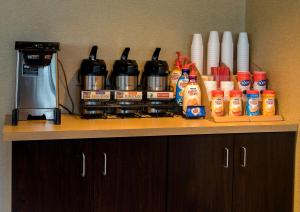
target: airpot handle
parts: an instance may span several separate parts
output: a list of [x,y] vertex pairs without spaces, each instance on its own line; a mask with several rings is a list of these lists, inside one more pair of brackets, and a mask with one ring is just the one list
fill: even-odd
[[156,48],[152,56],[152,60],[157,61],[161,50],[161,48]]
[[91,60],[96,60],[97,54],[98,46],[93,46],[90,53],[89,58]]
[[121,58],[121,60],[127,60],[128,58],[128,56],[130,49],[129,47],[126,47],[123,52]]

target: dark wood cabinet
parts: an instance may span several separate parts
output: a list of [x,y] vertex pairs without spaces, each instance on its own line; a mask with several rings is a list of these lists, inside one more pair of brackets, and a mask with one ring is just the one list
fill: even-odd
[[13,142],[12,169],[12,212],[63,212],[67,211],[78,212],[180,212],[187,211],[196,212],[200,211],[211,212],[272,212],[276,211],[285,212],[292,212],[293,206],[294,167],[296,134],[292,132],[272,133],[228,134],[149,137],[96,139],[53,141]]
[[234,188],[234,212],[254,212],[272,212],[276,211],[285,212],[293,212],[293,198],[294,176],[295,139],[295,133],[263,133],[261,134],[240,134],[235,137],[235,153]]
[[103,141],[95,142],[94,153],[94,167],[95,171],[94,180],[94,211],[97,212],[155,212],[165,212],[166,177],[167,167],[165,154],[167,150],[167,137],[145,137],[143,138],[132,138],[114,139],[107,142]]
[[170,138],[169,146],[169,150],[168,195],[168,212],[204,211],[207,212],[230,212],[231,210],[232,199],[233,153],[233,135],[200,135],[198,136],[176,136]]
[[[295,145],[296,135],[292,132],[284,133],[262,133],[227,135],[174,136],[170,138],[169,149],[168,198],[168,211],[195,211],[216,212],[220,211],[247,212],[272,212],[276,211],[285,212],[293,212],[293,204],[294,171],[295,151]],[[223,167],[229,157],[228,168]]]
[[13,212],[63,212],[67,211],[78,212],[86,211],[89,212],[120,212],[150,212],[154,211],[161,212],[165,211],[166,178],[167,166],[165,154],[167,150],[167,137],[147,137],[145,138],[109,139],[88,140],[80,141],[73,140],[69,141],[17,142],[13,142],[13,169],[12,200]]
[[12,176],[12,211],[15,212],[23,211],[40,212],[62,211],[63,197],[61,192],[62,186],[61,176],[63,175],[62,171],[61,156],[60,150],[55,143],[41,142],[21,142],[17,143],[13,143]]
[[83,158],[87,155],[90,155],[91,151],[89,142],[68,141],[63,142],[59,141],[46,141],[36,142],[17,142],[13,143],[12,180],[12,212],[25,212],[29,211],[34,212],[60,212],[71,211],[76,212],[91,211],[91,197],[92,177],[91,173],[87,173],[83,176],[84,169],[91,168],[91,158]]

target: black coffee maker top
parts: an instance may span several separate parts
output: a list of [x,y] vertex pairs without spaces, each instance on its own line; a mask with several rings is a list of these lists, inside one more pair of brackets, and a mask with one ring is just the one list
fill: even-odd
[[84,76],[86,75],[103,76],[107,76],[107,69],[106,64],[104,60],[97,59],[97,54],[98,46],[93,46],[92,48],[88,59],[84,59],[81,64],[80,73],[80,75]]
[[162,60],[158,60],[161,49],[162,48],[156,48],[152,56],[152,60],[147,61],[144,67],[144,74],[147,76],[168,76],[169,74],[169,67],[167,62]]
[[138,76],[139,74],[138,65],[136,61],[128,59],[128,56],[130,49],[128,46],[127,48],[125,48],[123,52],[120,60],[116,60],[113,66],[112,75],[113,76]]
[[44,42],[26,41],[16,41],[15,44],[15,50],[26,51],[43,51],[56,52],[60,50],[60,43],[58,42]]

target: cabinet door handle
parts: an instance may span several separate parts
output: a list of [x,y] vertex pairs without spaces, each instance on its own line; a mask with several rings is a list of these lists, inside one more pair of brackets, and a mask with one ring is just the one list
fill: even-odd
[[106,176],[107,174],[107,155],[104,151],[103,153],[104,161],[104,167],[102,172],[103,176]]
[[225,156],[224,168],[229,168],[229,150],[226,146],[224,149],[224,154],[225,152],[224,156]]
[[86,157],[84,153],[82,153],[82,169],[81,176],[83,179],[86,175]]
[[245,168],[247,164],[247,151],[246,147],[242,146],[241,148],[242,152],[243,161],[241,165],[241,167]]

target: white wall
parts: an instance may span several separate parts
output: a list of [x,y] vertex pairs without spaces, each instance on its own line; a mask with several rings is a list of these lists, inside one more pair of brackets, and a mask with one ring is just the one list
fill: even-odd
[[[87,57],[92,44],[99,45],[101,58],[105,59],[110,69],[113,61],[119,58],[123,47],[129,46],[133,49],[129,57],[136,59],[142,67],[145,60],[149,59],[155,47],[162,47],[161,57],[168,60],[171,65],[175,57],[175,50],[182,50],[188,54],[189,43],[193,32],[203,32],[206,37],[209,30],[230,30],[236,33],[244,30],[245,8],[245,0],[150,0],[145,1],[140,0],[36,0],[1,0],[0,5],[0,117],[2,121],[5,114],[10,113],[14,100],[15,53],[14,48],[14,41],[19,40],[56,41],[61,42],[61,48],[60,57],[64,63],[73,97],[77,98],[77,86],[75,74],[82,59]],[[0,141],[0,212],[10,212],[11,158],[11,145]],[[61,102],[69,104],[65,97],[64,89],[61,89]]]

